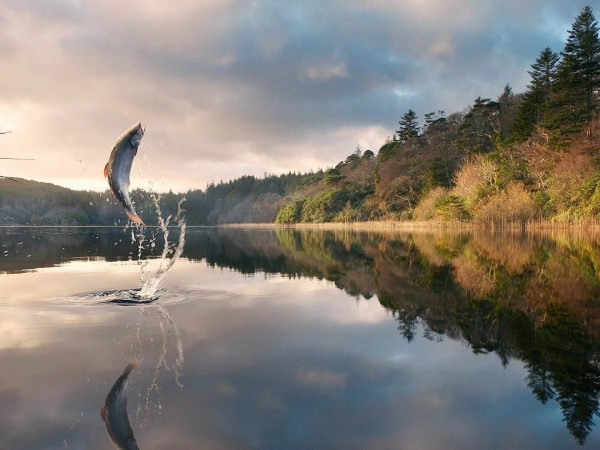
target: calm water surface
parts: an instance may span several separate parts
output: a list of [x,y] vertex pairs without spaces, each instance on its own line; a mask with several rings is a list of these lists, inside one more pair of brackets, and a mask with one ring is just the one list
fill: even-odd
[[597,238],[583,235],[496,235],[443,233],[391,234],[284,230],[188,229],[183,253],[152,299],[137,299],[142,274],[147,280],[158,269],[163,243],[150,231],[141,252],[130,230],[112,229],[0,228],[0,400],[3,406],[0,423],[1,449],[113,449],[99,410],[112,386],[130,362],[139,362],[126,386],[128,418],[141,449],[359,449],[600,448],[600,432],[595,425],[599,412],[600,374],[600,244]]

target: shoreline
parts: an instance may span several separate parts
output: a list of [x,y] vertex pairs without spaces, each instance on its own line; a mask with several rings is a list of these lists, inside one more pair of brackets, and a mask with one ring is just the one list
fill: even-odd
[[350,229],[358,231],[439,231],[443,230],[462,231],[488,231],[497,233],[506,232],[571,231],[585,231],[600,232],[600,220],[572,222],[557,222],[543,221],[529,222],[524,224],[518,223],[508,223],[503,226],[495,226],[491,224],[481,224],[470,222],[413,221],[379,221],[345,222],[302,223],[288,224],[266,223],[242,223],[220,224],[215,226],[221,228],[254,228],[277,229],[333,229]]
[[[498,233],[547,232],[600,232],[600,219],[577,222],[562,222],[540,221],[521,223],[507,223],[502,226],[469,222],[417,221],[392,221],[331,222],[282,224],[274,223],[233,223],[209,225],[186,225],[187,229],[202,228],[289,229],[308,230],[349,230],[369,232],[392,231],[406,232],[449,231],[489,232]],[[0,229],[23,228],[65,228],[69,229],[82,228],[129,228],[129,225],[47,225],[12,224],[8,225],[0,225]],[[159,225],[146,225],[146,228],[159,228]],[[167,228],[179,228],[179,225],[171,225]]]

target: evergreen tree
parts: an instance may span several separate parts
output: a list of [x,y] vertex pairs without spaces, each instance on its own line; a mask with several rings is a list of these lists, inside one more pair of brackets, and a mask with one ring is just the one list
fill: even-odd
[[548,96],[550,92],[553,81],[554,82],[556,74],[556,67],[561,57],[547,46],[540,54],[535,63],[531,65],[531,70],[528,72],[531,77],[531,83],[528,88],[528,92],[538,91],[543,97],[542,103]]
[[435,122],[435,117],[436,113],[434,112],[430,112],[424,115],[425,128],[427,128]]
[[425,128],[426,132],[429,132],[431,127],[446,122],[447,119],[445,115],[445,111],[441,110],[436,111],[438,112],[431,112],[424,115]]
[[498,98],[498,102],[500,106],[502,109],[506,109],[514,105],[514,93],[511,86],[507,83],[504,88],[503,92]]
[[477,152],[488,151],[492,149],[495,140],[501,132],[499,118],[500,104],[488,98],[483,98],[479,97],[474,100],[474,104],[469,109],[458,129],[461,135],[455,142],[458,147],[470,152]]
[[542,119],[542,107],[549,97],[554,80],[556,76],[556,69],[560,56],[547,46],[540,54],[528,72],[531,77],[531,81],[524,95],[523,100],[519,106],[513,127],[512,138],[519,140],[524,140],[530,137],[536,126]]
[[418,136],[420,131],[418,124],[417,114],[410,108],[409,111],[404,114],[399,122],[399,130],[397,130],[398,140],[402,143],[409,141],[409,140]]
[[437,148],[445,142],[444,134],[448,131],[449,127],[448,119],[445,115],[445,111],[438,109],[437,113],[431,112],[424,115],[424,119],[425,125],[423,131],[423,135],[425,136],[427,144],[433,144]]
[[547,111],[544,118],[545,127],[554,132],[554,140],[559,142],[568,135],[579,131],[585,123],[590,121],[597,109],[597,99],[595,93],[600,87],[600,44],[598,23],[594,17],[591,7],[586,6],[573,24],[564,49],[561,53],[562,58],[558,66],[556,77],[556,81],[553,86],[553,91],[547,104]]
[[600,85],[600,45],[598,24],[593,14],[591,7],[586,6],[574,23],[563,52],[562,53],[564,65],[563,69],[567,75],[565,80],[567,85],[582,91],[585,104],[586,119],[589,121],[591,113],[595,110],[593,103],[594,92]]
[[499,130],[494,139],[496,140],[496,144],[499,145],[512,135],[512,130],[520,98],[515,95],[511,86],[507,83],[504,87],[502,92],[498,97],[497,103],[498,105],[498,118]]

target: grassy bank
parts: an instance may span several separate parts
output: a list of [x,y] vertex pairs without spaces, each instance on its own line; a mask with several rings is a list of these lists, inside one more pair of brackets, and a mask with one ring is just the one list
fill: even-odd
[[361,231],[420,231],[443,230],[469,230],[510,231],[526,231],[530,232],[543,231],[575,231],[600,232],[600,219],[586,219],[586,220],[566,222],[557,222],[546,220],[535,220],[524,222],[505,222],[499,225],[492,223],[477,223],[465,221],[376,221],[307,223],[284,224],[272,223],[247,223],[223,224],[219,227],[232,228],[258,228],[279,229],[283,228],[304,229],[351,229]]

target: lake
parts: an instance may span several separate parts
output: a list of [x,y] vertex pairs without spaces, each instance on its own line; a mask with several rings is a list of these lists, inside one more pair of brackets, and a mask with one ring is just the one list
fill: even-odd
[[[365,233],[347,230],[187,228],[182,256],[169,268],[181,233],[172,227],[164,256],[165,239],[159,229],[87,228],[0,228],[0,395],[4,412],[0,420],[1,449],[111,449],[110,431],[119,434],[102,420],[101,407],[109,409],[109,391],[127,395],[127,404],[117,402],[141,449],[534,449],[599,448],[600,338],[600,240],[592,234],[499,234],[459,232]],[[143,295],[142,286],[163,275],[162,283]],[[126,385],[121,376],[133,361]]]

